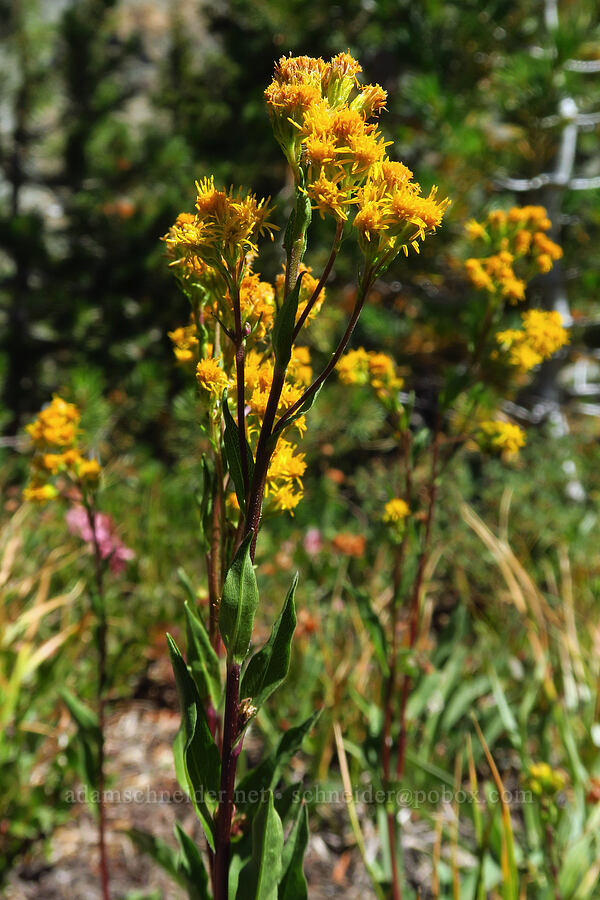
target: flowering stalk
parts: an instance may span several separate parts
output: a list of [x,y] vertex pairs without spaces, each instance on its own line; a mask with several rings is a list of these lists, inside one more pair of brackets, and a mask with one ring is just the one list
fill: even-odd
[[[301,854],[283,854],[283,824],[267,780],[267,801],[254,806],[244,803],[238,817],[234,805],[237,765],[247,724],[287,674],[295,620],[295,580],[265,645],[248,659],[254,616],[259,600],[253,564],[263,511],[293,511],[301,497],[305,461],[294,442],[306,430],[305,415],[345,351],[375,278],[401,253],[414,248],[438,227],[448,202],[424,196],[405,165],[387,159],[385,142],[372,120],[384,106],[385,92],[376,85],[359,85],[357,61],[343,52],[328,62],[308,57],[281,58],[265,97],[275,135],[291,167],[295,183],[294,203],[284,235],[285,269],[272,286],[254,270],[259,236],[273,233],[267,202],[247,193],[219,190],[211,177],[197,183],[196,213],[181,213],[165,238],[172,268],[192,306],[192,322],[170,333],[178,363],[194,366],[208,422],[210,466],[203,465],[214,477],[211,515],[204,499],[202,521],[207,532],[210,616],[208,633],[194,609],[187,607],[188,665],[170,637],[169,644],[183,715],[175,750],[178,770],[191,797],[216,795],[217,801],[195,802],[208,844],[214,900],[226,900],[230,891],[247,898],[274,896],[304,882]],[[313,378],[309,349],[296,343],[320,309],[346,227],[355,234],[364,261],[353,308],[342,336],[322,372]],[[328,259],[318,281],[303,262],[312,213],[334,219],[335,233]],[[244,835],[232,845],[232,829],[243,832],[252,826],[252,860],[230,869],[232,854],[244,846]],[[308,836],[305,810],[299,805],[292,830],[304,847]],[[215,640],[216,622],[227,654],[224,685]],[[233,559],[219,570],[217,562],[233,546]],[[277,772],[277,753],[290,753],[284,738],[271,764]],[[314,721],[313,716],[299,728],[299,741]],[[260,768],[245,778],[264,778]]]
[[[118,539],[111,519],[97,510],[96,498],[101,469],[97,460],[83,455],[79,446],[80,428],[80,414],[76,407],[55,395],[50,403],[39,412],[35,420],[26,428],[35,450],[31,466],[31,482],[23,491],[24,499],[40,503],[61,499],[72,502],[66,516],[68,530],[80,536],[88,545],[93,555],[93,586],[90,591],[92,611],[95,617],[94,638],[97,653],[96,714],[86,708],[78,698],[64,689],[62,696],[78,728],[78,738],[82,745],[83,775],[97,797],[98,838],[102,900],[110,899],[108,858],[106,842],[105,767],[105,712],[107,685],[107,623],[104,575],[107,567],[114,573],[120,572],[135,554]],[[72,505],[73,493],[81,502]]]
[[91,534],[94,557],[95,583],[95,593],[92,599],[96,619],[95,638],[98,664],[97,677],[98,751],[97,773],[98,793],[98,840],[100,859],[100,875],[103,900],[110,900],[108,861],[106,843],[106,812],[104,795],[105,781],[104,763],[105,759],[105,703],[107,660],[107,625],[104,586],[104,567],[97,530],[97,518],[91,501],[84,493],[82,500],[86,513]]

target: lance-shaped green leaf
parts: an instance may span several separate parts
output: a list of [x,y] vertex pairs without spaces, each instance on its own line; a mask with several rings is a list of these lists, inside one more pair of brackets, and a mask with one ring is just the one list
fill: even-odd
[[253,822],[252,833],[252,856],[250,861],[241,872],[236,896],[236,900],[277,900],[278,885],[282,872],[283,830],[281,821],[274,807],[273,794],[269,790],[268,799],[262,802]]
[[309,836],[307,807],[303,801],[298,806],[298,813],[284,847],[282,857],[282,869],[283,873],[278,890],[278,900],[307,900],[308,893],[306,880],[303,869],[303,863]]
[[294,329],[297,315],[300,289],[304,272],[301,272],[298,277],[295,286],[288,294],[276,315],[272,333],[272,341],[275,358],[275,368],[281,372],[285,371],[290,360]]
[[317,710],[302,723],[287,730],[280,740],[277,749],[246,775],[240,782],[236,790],[236,807],[241,811],[248,813],[254,804],[247,798],[261,794],[266,790],[272,790],[276,785],[283,769],[290,761],[295,753],[301,746],[304,739],[311,730],[321,714],[321,710]]
[[387,644],[385,631],[381,622],[371,603],[370,599],[366,593],[360,590],[354,590],[353,593],[361,618],[370,637],[374,653],[379,663],[383,675],[387,677],[389,674],[389,667],[387,655]]
[[[323,387],[323,383],[309,396],[304,401],[295,413],[285,420],[285,427],[289,427],[292,423],[306,414],[312,407],[316,401]],[[275,436],[276,438],[280,432],[275,431]]]
[[210,534],[212,503],[212,487],[214,483],[214,473],[206,455],[204,455],[201,462],[202,476],[202,490],[196,495],[196,500],[198,504],[200,520],[202,524],[201,535],[201,539],[204,547],[207,548],[208,544],[206,535]]
[[127,835],[139,850],[147,854],[165,871],[179,883],[183,885],[183,878],[179,868],[178,851],[169,846],[165,841],[151,834],[137,828],[133,828],[126,831]]
[[186,601],[184,605],[187,625],[187,660],[200,697],[204,704],[208,699],[216,709],[219,705],[221,694],[221,684],[219,660],[213,647],[203,622],[192,610]]
[[170,635],[166,635],[177,688],[182,717],[180,730],[174,746],[174,754],[181,756],[175,767],[184,773],[186,787],[203,827],[210,846],[214,849],[214,813],[216,809],[220,778],[220,758],[218,749],[210,732],[205,712],[193,679],[179,650]]
[[250,660],[241,682],[240,697],[245,698],[252,698],[253,706],[260,707],[285,679],[289,668],[291,644],[296,624],[294,597],[298,579],[297,573],[294,578],[281,612],[274,624],[268,642]]
[[180,848],[178,863],[178,870],[184,881],[190,900],[210,900],[210,896],[207,872],[200,853],[195,843],[182,828],[179,823],[175,823],[175,832]]
[[100,745],[102,738],[96,713],[90,709],[70,691],[62,688],[60,695],[68,709],[77,726],[77,737],[80,774],[84,782],[91,792],[89,802],[90,807],[94,809],[97,805],[97,799]]
[[241,544],[226,575],[219,611],[219,628],[228,653],[228,659],[239,665],[243,662],[247,654],[251,638],[255,613],[257,608],[259,599],[257,583],[253,565],[250,556],[250,547],[252,539],[251,532]]
[[[223,395],[223,412],[225,424],[224,435],[224,445],[227,465],[233,481],[240,509],[245,512],[245,492],[240,444],[240,432],[228,406],[226,393]],[[245,437],[247,466],[249,482],[251,484],[254,468],[254,461],[251,448]]]

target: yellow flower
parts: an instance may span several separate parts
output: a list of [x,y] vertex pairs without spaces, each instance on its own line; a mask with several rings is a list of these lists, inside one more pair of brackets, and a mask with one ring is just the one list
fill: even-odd
[[220,397],[223,391],[228,385],[229,381],[227,376],[217,359],[211,357],[199,360],[196,370],[196,377],[199,384],[202,388],[210,393]]
[[305,454],[301,453],[296,453],[296,446],[282,437],[279,441],[270,462],[268,472],[268,478],[271,482],[283,479],[287,481],[296,481],[301,488],[302,485],[302,477],[306,471]]
[[387,97],[386,91],[377,84],[370,84],[359,87],[359,93],[350,104],[352,109],[358,110],[365,119],[378,114],[380,110],[385,109],[385,104]]
[[77,466],[77,473],[80,478],[85,480],[94,481],[98,480],[101,472],[101,467],[96,459],[82,459]]
[[272,239],[276,226],[267,220],[271,211],[268,207],[268,200],[263,199],[259,200],[252,194],[243,195],[240,189],[234,196],[233,187],[227,192],[216,189],[214,182],[214,176],[196,183],[197,192],[196,205],[197,213],[195,225],[197,232],[197,242],[194,248],[197,255],[213,265],[219,265],[222,257],[230,265],[239,260],[249,250],[257,251],[256,243],[258,236],[267,233]]
[[479,442],[482,449],[494,452],[502,453],[508,457],[516,455],[521,447],[525,445],[526,441],[525,434],[521,428],[517,425],[503,421],[497,420],[492,421],[485,421],[481,423],[480,428]]
[[400,498],[394,498],[387,502],[385,505],[383,517],[383,521],[387,523],[401,523],[410,513],[410,508],[404,499]]
[[314,209],[318,210],[323,219],[326,213],[330,214],[339,221],[344,221],[348,218],[344,207],[351,202],[349,192],[340,187],[341,175],[337,175],[334,180],[329,179],[322,173],[318,178],[307,186],[307,192]]
[[399,390],[403,384],[403,379],[397,377],[395,364],[392,358],[385,353],[375,352],[370,352],[368,355],[368,364],[370,377],[372,386],[381,397],[388,392],[393,392]]
[[484,225],[473,219],[466,224],[465,230],[469,238],[474,239],[482,238],[485,239],[488,237],[487,232]]
[[45,503],[56,498],[59,495],[57,490],[52,484],[45,484],[41,485],[34,485],[23,490],[23,499],[30,502]]
[[310,349],[305,346],[294,346],[292,349],[292,354],[288,369],[289,375],[297,382],[305,386],[311,385],[312,377],[312,373]]
[[497,334],[496,339],[509,353],[509,360],[511,364],[516,366],[522,371],[527,371],[540,363],[545,359],[549,359],[558,349],[568,343],[569,339],[568,332],[562,327],[562,318],[558,312],[532,309],[522,315],[523,328],[519,330],[511,329]]
[[369,368],[368,355],[364,348],[357,348],[359,349],[347,351],[337,364],[337,373],[341,382],[345,384],[367,384],[369,380]]
[[35,420],[26,426],[26,430],[36,445],[41,449],[54,446],[65,447],[75,442],[77,432],[77,428],[80,418],[79,413],[75,405],[65,401],[57,395],[54,395],[51,403],[41,410]]
[[264,338],[268,329],[272,327],[275,310],[275,294],[273,286],[268,282],[262,281],[257,273],[247,272],[242,280],[240,288],[240,304],[243,323],[248,322],[254,329],[254,338],[260,340]]
[[291,484],[284,484],[275,489],[271,495],[271,499],[276,509],[283,511],[289,511],[292,516],[293,511],[299,503],[302,498],[303,494],[302,490],[295,489]]
[[198,341],[196,325],[192,322],[190,325],[178,328],[167,333],[174,345],[173,350],[178,363],[185,364],[192,362],[197,354]]

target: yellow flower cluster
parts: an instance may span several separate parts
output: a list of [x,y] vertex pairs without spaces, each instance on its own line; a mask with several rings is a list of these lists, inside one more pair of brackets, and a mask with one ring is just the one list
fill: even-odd
[[229,378],[222,366],[222,358],[207,357],[198,362],[196,370],[196,376],[199,386],[204,390],[213,395],[216,400],[220,400],[222,394],[225,388],[229,386]]
[[420,186],[412,180],[412,172],[401,163],[389,161],[385,152],[389,144],[369,119],[385,107],[386,93],[379,85],[360,85],[356,79],[362,68],[348,53],[340,53],[328,62],[310,57],[282,58],[276,66],[273,81],[264,94],[276,137],[293,170],[297,183],[304,185],[314,208],[342,222],[348,219],[351,207],[357,208],[354,221],[360,246],[370,265],[384,268],[402,249],[406,254],[411,244],[418,251],[418,242],[438,227],[448,204],[447,200],[437,201],[435,188],[426,196],[422,196]]
[[345,384],[371,385],[379,397],[383,399],[387,397],[394,396],[403,384],[403,379],[397,376],[395,364],[392,358],[383,352],[367,351],[362,347],[348,352],[341,358],[337,368],[339,379]]
[[383,521],[389,524],[398,524],[403,522],[410,513],[410,509],[409,506],[405,500],[401,498],[393,498],[386,503],[384,508]]
[[465,263],[466,275],[476,288],[514,303],[524,299],[526,284],[536,273],[547,273],[562,255],[562,248],[547,237],[546,232],[552,227],[545,208],[541,206],[513,207],[507,211],[495,210],[489,213],[484,224],[472,219],[466,226],[466,234],[473,242],[486,244],[486,254],[468,258]]
[[510,329],[497,334],[496,339],[501,346],[508,354],[508,361],[523,372],[527,371],[549,358],[559,349],[570,341],[567,330],[563,327],[561,315],[556,311],[548,311],[533,309],[522,314],[523,329]]
[[[305,470],[304,454],[297,452],[297,445],[281,437],[269,465],[265,497],[275,509],[292,511],[302,497],[302,476]],[[245,386],[246,420],[248,439],[254,453],[265,413],[274,373],[272,358],[267,352],[251,348],[245,359]],[[230,397],[235,397],[237,390],[237,382],[234,360],[230,357],[226,362],[222,355],[218,359],[211,356],[202,359],[197,363],[196,376],[199,387],[214,408],[218,406],[224,390],[228,389]],[[280,416],[294,405],[313,378],[309,348],[302,346],[293,348],[286,379],[279,402],[277,411]],[[307,427],[303,416],[293,422],[294,428],[301,436]]]
[[303,493],[302,478],[306,469],[305,454],[297,452],[296,446],[285,439],[280,439],[269,465],[265,495],[277,510],[292,512],[301,500]]
[[227,191],[217,189],[212,176],[197,183],[196,214],[181,213],[164,238],[167,248],[167,254],[173,259],[173,264],[183,266],[184,274],[187,279],[193,276],[200,278],[211,275],[210,268],[215,268],[219,272],[230,271],[243,262],[246,254],[257,250],[256,243],[260,235],[267,234],[272,238],[275,225],[268,220],[269,213],[268,200],[258,200],[251,192],[245,195],[239,190],[235,195],[232,188]]
[[189,326],[181,326],[167,333],[172,342],[175,356],[178,363],[185,364],[192,362],[197,355],[198,342],[197,333],[197,329],[195,323],[191,322]]
[[507,457],[515,456],[526,443],[525,433],[518,425],[498,420],[492,421],[485,421],[480,424],[479,445],[485,451],[502,454]]
[[565,788],[566,784],[566,780],[565,773],[559,770],[553,770],[549,764],[544,762],[530,764],[528,774],[528,782],[532,792],[538,796],[547,795],[552,796]]
[[79,430],[80,415],[76,406],[54,394],[52,401],[38,413],[37,417],[25,428],[34,443],[35,450],[31,470],[31,480],[23,492],[23,498],[28,501],[45,502],[58,496],[58,489],[47,480],[62,473],[80,485],[92,485],[98,481],[102,469],[96,459],[83,457],[77,445]]

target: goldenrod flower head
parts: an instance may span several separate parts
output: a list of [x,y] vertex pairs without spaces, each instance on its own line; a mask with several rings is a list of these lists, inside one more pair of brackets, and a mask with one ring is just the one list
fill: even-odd
[[312,378],[312,370],[310,349],[305,346],[293,346],[291,358],[288,368],[288,373],[295,381],[302,385],[306,386],[310,385]]
[[23,500],[30,502],[34,502],[42,504],[50,501],[54,499],[58,496],[58,490],[51,484],[44,484],[42,485],[34,485],[27,487],[23,490]]
[[[377,170],[377,175],[380,181],[384,184],[389,192],[404,185],[411,181],[413,173],[410,169],[401,162],[384,159],[381,163]],[[419,187],[415,183],[415,188]]]
[[480,425],[479,443],[481,448],[490,452],[499,453],[507,457],[511,457],[517,454],[520,448],[524,446],[526,442],[525,433],[518,425],[498,420],[483,421]]
[[185,364],[192,362],[197,356],[198,341],[196,325],[192,322],[190,325],[177,328],[167,333],[172,342],[174,354],[178,363]]
[[562,319],[559,312],[532,309],[522,315],[523,329],[511,329],[498,333],[495,338],[509,353],[509,362],[524,372],[529,370],[551,356],[569,341],[568,333],[562,325]]
[[318,179],[307,186],[307,193],[313,205],[324,219],[326,213],[333,215],[336,220],[344,221],[348,218],[345,208],[351,201],[348,191],[340,187],[341,175],[336,176],[334,181],[321,174]]
[[76,438],[80,415],[75,405],[65,401],[57,395],[54,395],[52,401],[39,412],[35,420],[25,427],[37,447],[41,448],[54,446],[63,447],[72,444]]
[[276,509],[291,512],[297,506],[303,495],[302,478],[306,470],[305,455],[297,452],[296,446],[284,438],[280,438],[269,465],[265,495]]
[[196,370],[196,377],[200,386],[210,394],[220,397],[224,389],[228,386],[229,382],[227,375],[219,363],[219,360],[212,357],[208,357],[199,361]]
[[301,490],[295,489],[293,485],[287,484],[283,484],[273,490],[270,497],[274,507],[280,511],[288,511],[293,517],[293,511],[302,499],[303,493]]
[[567,783],[565,773],[560,770],[553,769],[548,763],[542,762],[530,764],[528,772],[528,782],[531,789],[538,797],[544,795],[551,797],[560,791],[564,789]]
[[256,251],[256,242],[259,236],[267,233],[272,239],[275,225],[267,220],[271,210],[268,206],[268,200],[263,199],[259,200],[251,193],[243,195],[241,189],[234,195],[232,187],[226,192],[215,188],[214,176],[196,182],[197,194],[196,205],[197,213],[195,226],[198,234],[197,255],[213,264],[219,264],[223,258],[230,265],[245,256],[248,250]]
[[78,477],[84,480],[94,482],[99,479],[101,472],[101,467],[99,463],[96,459],[86,459],[82,458],[80,462],[78,463],[76,468]]
[[380,397],[382,397],[399,390],[403,384],[403,379],[396,376],[396,367],[392,358],[385,353],[372,351],[368,353],[368,365],[371,384]]
[[297,448],[294,444],[282,437],[278,442],[270,462],[267,476],[270,481],[277,481],[282,479],[290,481],[296,481],[299,486],[302,487],[302,478],[306,470],[305,453],[296,453]]
[[396,524],[403,522],[410,513],[410,509],[409,506],[405,500],[401,498],[393,498],[385,504],[384,512],[382,517],[384,522]]
[[367,119],[378,114],[380,110],[385,109],[385,105],[387,98],[387,92],[377,84],[360,86],[358,95],[353,100],[350,104],[351,108],[360,112],[364,119]]
[[485,226],[473,219],[465,225],[465,231],[469,238],[474,239],[482,238],[486,239],[488,236]]
[[[379,85],[358,86],[357,75],[361,70],[360,64],[347,53],[339,53],[328,62],[308,57],[282,58],[276,66],[273,81],[264,93],[275,136],[291,166],[297,183],[314,183],[322,176],[337,185],[339,176],[348,181],[347,189],[351,190],[372,164],[381,158],[386,145],[374,131],[374,126],[365,124],[368,118],[378,113],[385,103],[386,93]],[[336,205],[333,214],[337,216],[340,210]]]
[[345,384],[367,384],[369,381],[369,360],[367,352],[364,348],[357,348],[359,349],[347,351],[338,362],[337,369],[337,373],[341,382]]
[[562,254],[562,249],[544,234],[551,226],[545,208],[540,206],[511,207],[508,211],[496,210],[489,213],[485,223],[479,223],[473,220],[466,225],[466,232],[471,240],[482,238],[491,246],[489,255],[477,259],[477,267],[470,258],[465,265],[468,277],[476,287],[515,303],[524,298],[527,281],[538,272],[547,273]]
[[394,164],[385,159],[373,166],[363,187],[358,191],[357,202],[358,209],[354,221],[358,236],[359,245],[368,260],[376,266],[387,264],[402,250],[407,254],[409,245],[418,252],[418,241],[423,240],[438,227],[449,204],[448,199],[436,200],[437,188],[433,187],[428,196],[423,196],[419,184],[410,180],[412,172],[400,163]]
[[60,472],[80,485],[85,482],[87,486],[98,481],[101,473],[101,466],[96,460],[83,457],[77,445],[79,429],[80,414],[76,406],[54,394],[53,401],[41,410],[34,421],[25,428],[33,440],[36,450],[31,462],[32,480],[23,493],[24,499],[39,502],[45,502],[58,496],[59,492],[52,484],[43,482],[49,477],[56,477]]
[[562,318],[559,312],[532,309],[524,313],[522,317],[527,343],[545,358],[549,358],[561,347],[569,342],[569,336],[562,324]]

